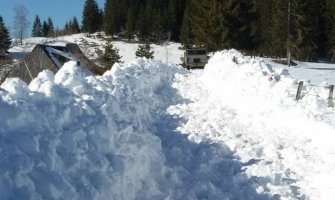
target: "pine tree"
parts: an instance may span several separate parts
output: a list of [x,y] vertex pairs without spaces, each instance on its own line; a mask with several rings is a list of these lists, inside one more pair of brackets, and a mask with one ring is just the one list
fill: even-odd
[[251,51],[254,49],[257,44],[256,39],[256,24],[257,14],[255,8],[254,1],[228,0],[224,2],[223,10],[224,14],[224,19],[223,25],[224,23],[223,48],[236,48],[240,50],[244,50]]
[[179,41],[179,37],[180,35],[184,12],[186,8],[185,7],[186,5],[185,0],[170,0],[168,6],[167,11],[168,15],[167,22],[168,27],[171,34],[171,40],[175,41]]
[[100,62],[104,67],[107,70],[111,69],[114,64],[117,63],[123,63],[121,60],[122,57],[119,55],[119,51],[117,48],[113,47],[112,41],[111,40],[107,40],[106,43],[106,45],[104,45],[104,51],[99,50],[101,49],[96,49],[96,51],[99,57]]
[[280,16],[280,11],[277,1],[271,0],[257,0],[256,2],[257,4],[256,9],[259,16],[256,23],[257,25],[257,30],[256,30],[258,37],[259,45],[258,52],[263,56],[284,56],[282,52],[278,54],[280,48],[282,50],[285,48],[287,35],[286,30],[286,19],[287,15]]
[[127,17],[125,29],[125,35],[126,37],[129,41],[132,40],[136,32],[136,26],[137,16],[136,7],[133,5],[131,5],[128,9],[127,13]]
[[144,57],[148,59],[152,59],[154,58],[153,53],[154,55],[154,51],[149,51],[151,50],[150,45],[149,43],[144,43],[146,44],[139,45],[137,51],[135,53],[136,57]]
[[71,29],[71,33],[73,34],[80,33],[80,29],[78,21],[76,17],[74,16],[72,20]]
[[4,56],[9,48],[11,44],[11,40],[9,32],[4,23],[3,20],[2,16],[0,14],[0,57]]
[[190,6],[191,5],[187,4],[185,10],[182,23],[181,29],[179,37],[179,39],[183,45],[184,46],[187,48],[191,48],[194,40],[194,35],[192,31],[191,24],[191,13]]
[[98,5],[96,1],[94,0],[86,0],[84,5],[83,14],[83,23],[82,21],[83,26],[82,28],[84,32],[93,33],[99,31],[99,30],[101,27],[101,13],[98,7]]
[[273,55],[276,56],[285,57],[287,56],[287,52],[286,50],[288,45],[287,41],[291,34],[288,31],[288,10],[287,6],[288,4],[287,0],[283,0],[285,1],[277,1],[279,2],[274,1],[273,7],[274,7],[272,19],[272,23],[273,25],[271,28],[271,38],[270,38],[272,46]]
[[325,28],[326,32],[325,33],[327,37],[326,51],[329,56],[330,56],[332,64],[333,63],[335,63],[335,14],[334,16],[335,10],[335,2],[332,0],[326,0],[325,3],[325,13],[324,11]]
[[45,21],[43,21],[42,30],[42,36],[44,37],[48,37],[49,29],[48,23]]
[[190,21],[191,25],[191,29],[194,35],[194,39],[193,43],[198,46],[205,46],[209,50],[217,50],[223,48],[223,42],[222,38],[226,31],[225,28],[225,18],[224,5],[221,1],[215,0],[191,0],[189,5],[192,11],[191,19]]
[[318,55],[318,51],[319,29],[319,16],[318,12],[319,6],[317,1],[309,0],[297,0],[293,1],[290,1],[290,8],[291,12],[290,17],[290,21],[287,21],[288,25],[287,42],[287,46],[290,50],[292,58],[300,60],[315,60]]
[[151,5],[149,4],[145,4],[147,5],[142,5],[140,8],[140,12],[138,12],[143,14],[140,14],[137,24],[138,36],[141,42],[142,41],[146,41],[150,40],[152,27],[151,24],[152,19],[151,16]]
[[41,21],[38,15],[36,15],[33,26],[32,31],[32,37],[41,37],[42,35],[42,26]]
[[226,0],[227,1],[213,0],[189,0],[185,10],[181,37],[182,43],[191,43],[197,46],[203,46],[210,50],[217,50],[225,48],[236,48],[240,50],[245,50],[252,51],[255,47],[257,43],[256,36],[256,26],[255,24],[257,17],[254,7],[253,1]]
[[[111,35],[121,32],[119,31],[123,31],[126,25],[127,13],[127,9],[126,1],[116,0],[106,0],[105,6],[104,19],[104,29],[106,33],[107,34]],[[136,3],[135,1],[134,4]]]
[[48,17],[47,23],[48,29],[47,36],[50,37],[54,35],[54,28],[53,23],[50,17]]

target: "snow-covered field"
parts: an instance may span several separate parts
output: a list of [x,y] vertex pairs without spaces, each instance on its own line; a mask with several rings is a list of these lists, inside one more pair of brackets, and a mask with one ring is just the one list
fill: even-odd
[[[47,43],[57,45],[58,42],[62,43],[63,41],[77,43],[80,47],[83,52],[88,58],[92,59],[96,59],[97,55],[96,52],[96,48],[102,48],[102,45],[105,44],[105,40],[102,38],[98,38],[95,34],[91,35],[91,37],[87,37],[86,34],[73,34],[75,35],[64,36],[56,38],[46,38],[40,37],[24,39],[23,45],[17,45],[13,47],[9,50],[15,58],[21,58],[24,54],[21,52],[30,52],[34,48],[36,44]],[[166,63],[181,63],[180,57],[182,56],[184,50],[180,50],[181,45],[178,43],[169,42],[168,44],[162,45],[151,44],[151,48],[154,52],[154,58],[162,61]],[[128,43],[121,41],[114,41],[113,44],[119,50],[119,54],[122,56],[121,61],[128,63],[136,59],[135,53],[138,47],[138,43]]]
[[[329,85],[335,84],[334,65],[302,63],[293,68],[286,68],[265,59],[247,57],[234,50],[215,53],[204,70],[187,70],[176,65],[182,52],[177,43],[166,46],[154,46],[156,60],[134,59],[137,44],[115,42],[126,64],[117,65],[100,77],[90,75],[72,62],[68,63],[56,74],[45,71],[28,85],[17,79],[7,79],[0,88],[0,199],[191,199],[283,199],[328,200],[335,197],[335,135],[335,109],[328,106]],[[303,97],[298,101],[294,101],[299,80],[304,80]],[[83,36],[77,35],[62,38],[76,43]],[[94,57],[93,48],[87,48],[86,53]],[[21,47],[11,49],[18,54],[23,51]],[[90,39],[98,43],[98,39]]]

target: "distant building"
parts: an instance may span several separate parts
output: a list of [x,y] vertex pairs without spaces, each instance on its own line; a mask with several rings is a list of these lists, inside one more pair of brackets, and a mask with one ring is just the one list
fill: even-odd
[[72,61],[76,61],[83,67],[90,69],[94,68],[95,66],[82,52],[77,44],[71,43],[57,42],[59,43],[45,44],[40,44],[36,45],[32,52],[27,55],[22,61],[17,64],[6,74],[6,78],[13,77],[18,77],[25,82],[29,83],[42,71],[47,69],[55,73],[62,67],[65,62]]

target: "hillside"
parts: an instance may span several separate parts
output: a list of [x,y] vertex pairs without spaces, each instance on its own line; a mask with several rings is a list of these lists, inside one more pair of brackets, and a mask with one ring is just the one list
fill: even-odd
[[[182,51],[178,50],[179,44],[170,44],[167,52],[164,46],[154,46],[156,60],[134,59],[137,44],[115,42],[126,63],[114,66],[102,76],[94,76],[85,72],[73,62],[68,63],[56,74],[44,71],[28,85],[17,79],[7,79],[0,87],[0,113],[6,113],[0,115],[0,199],[214,199],[301,199],[328,200],[335,196],[335,148],[333,144],[335,129],[335,109],[327,106],[328,102],[329,86],[335,83],[334,65],[301,63],[292,69],[273,63],[268,59],[248,57],[233,49],[215,53],[204,70],[187,70],[177,65]],[[299,80],[304,80],[303,97],[298,101],[294,100]],[[81,43],[81,47],[88,56],[94,58],[93,50],[95,45],[87,46]],[[83,35],[75,35],[61,39],[78,42]],[[22,47],[15,47],[10,50],[17,55],[22,53]],[[89,42],[99,44],[99,39],[83,38]],[[169,55],[166,63],[166,51]],[[35,38],[31,41],[43,40]]]

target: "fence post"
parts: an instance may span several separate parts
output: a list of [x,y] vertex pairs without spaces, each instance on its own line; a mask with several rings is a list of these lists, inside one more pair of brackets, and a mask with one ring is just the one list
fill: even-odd
[[299,84],[295,99],[296,99],[297,102],[299,99],[300,99],[303,86],[303,81],[300,81]]
[[328,107],[334,107],[333,98],[334,85],[331,85],[329,91],[328,103]]

